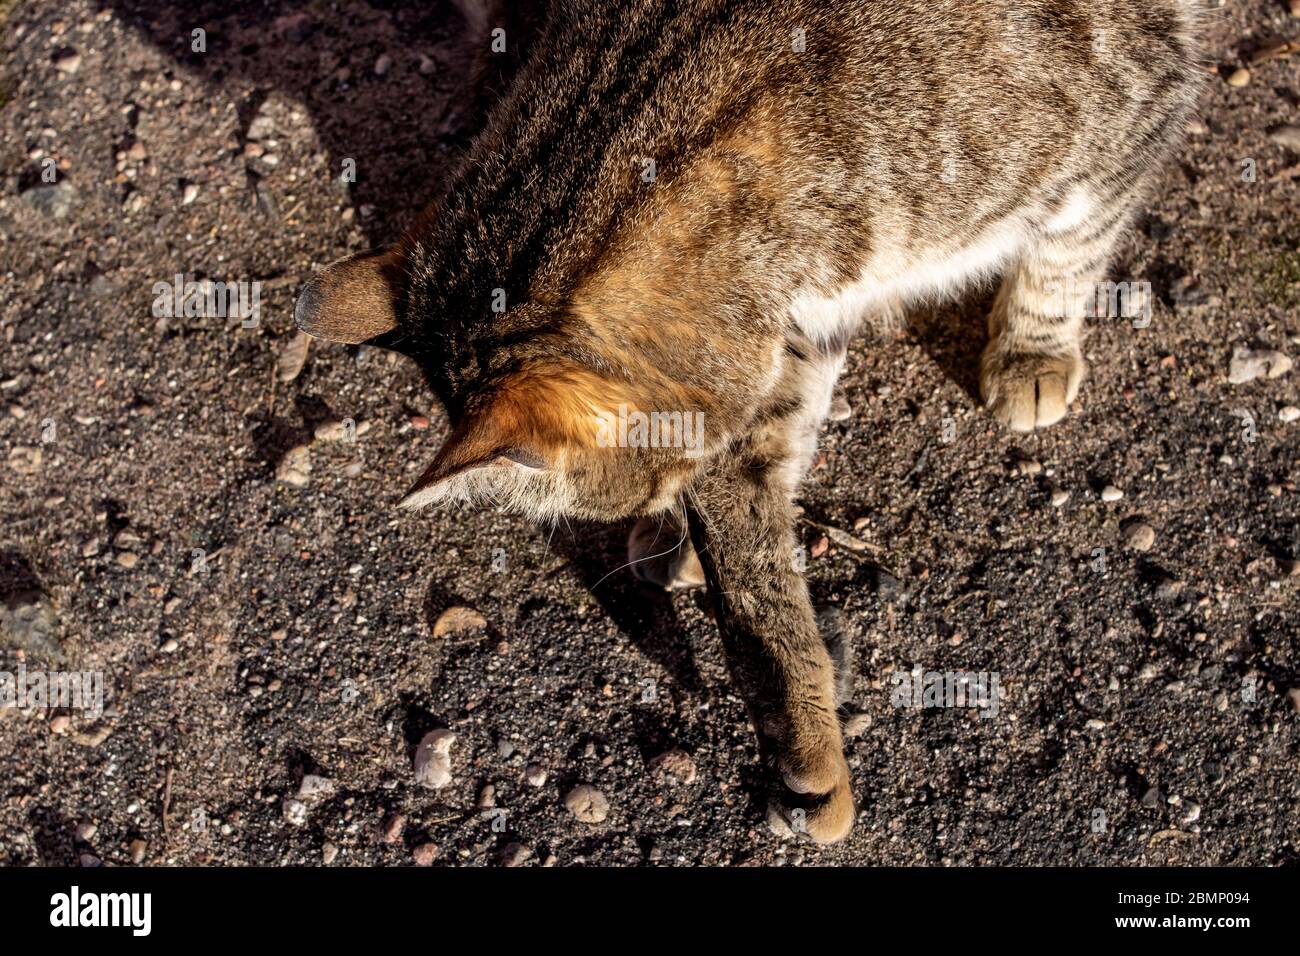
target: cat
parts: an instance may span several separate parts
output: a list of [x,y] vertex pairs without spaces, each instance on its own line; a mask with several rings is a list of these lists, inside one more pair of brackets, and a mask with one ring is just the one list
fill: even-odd
[[[511,71],[494,68],[495,100],[438,201],[390,247],[337,261],[307,281],[296,306],[297,325],[322,339],[395,348],[416,359],[450,416],[451,436],[402,501],[410,507],[485,499],[538,518],[643,519],[632,539],[633,560],[666,559],[665,583],[706,583],[734,679],[746,701],[765,757],[777,774],[770,814],[822,844],[845,838],[857,815],[837,715],[839,674],[796,562],[793,500],[808,468],[849,341],[864,320],[1001,275],[978,377],[990,415],[1016,432],[1046,427],[1064,417],[1084,376],[1081,342],[1090,284],[1105,279],[1110,258],[1194,104],[1199,84],[1194,0],[635,0],[552,0],[523,36],[518,10],[462,0],[486,56],[511,55]],[[704,422],[694,448],[684,441],[686,421]]]

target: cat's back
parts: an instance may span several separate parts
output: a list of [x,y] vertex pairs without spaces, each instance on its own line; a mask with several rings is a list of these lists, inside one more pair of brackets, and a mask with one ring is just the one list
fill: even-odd
[[860,263],[873,216],[936,221],[964,229],[1040,194],[1062,196],[1072,182],[1121,178],[1175,135],[1193,96],[1197,71],[1193,0],[740,0],[662,1],[554,0],[543,36],[471,154],[427,247],[442,264],[436,284],[444,295],[481,302],[503,277],[523,295],[564,299],[622,245],[656,243],[674,259],[720,240],[744,239],[714,252],[764,264],[779,275],[786,252],[835,230],[842,238],[827,254],[839,258],[845,276]]

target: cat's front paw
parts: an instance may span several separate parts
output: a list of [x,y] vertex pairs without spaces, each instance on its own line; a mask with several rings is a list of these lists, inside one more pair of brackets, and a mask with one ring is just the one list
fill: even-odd
[[788,718],[769,723],[770,738],[774,748],[774,761],[783,783],[782,792],[768,802],[768,825],[779,835],[805,835],[821,845],[843,840],[851,830],[856,814],[849,774],[837,721],[800,725],[800,720]]
[[805,835],[815,842],[823,845],[839,842],[848,836],[855,820],[856,809],[849,783],[846,779],[835,784],[829,793],[821,794],[810,794],[787,791],[770,799],[767,812],[769,828],[779,836],[786,837]]
[[684,532],[682,525],[673,517],[643,518],[633,527],[628,540],[628,563],[634,575],[640,580],[668,591],[685,590],[704,586],[705,580],[703,569],[689,538]]
[[1014,432],[1027,432],[1054,424],[1063,418],[1076,395],[1086,367],[1081,355],[1077,352],[1062,354],[1025,353],[1005,348],[999,340],[994,340],[986,348],[981,359],[980,380],[981,392],[986,407],[997,420]]

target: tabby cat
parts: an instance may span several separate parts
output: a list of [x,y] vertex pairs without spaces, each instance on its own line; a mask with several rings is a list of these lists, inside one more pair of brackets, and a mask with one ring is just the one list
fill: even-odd
[[979,372],[983,398],[992,417],[1018,432],[1044,427],[1063,418],[1084,376],[1081,342],[1090,284],[1105,279],[1110,256],[1195,101],[1199,69],[1193,0],[558,0],[542,9],[463,2],[483,56],[490,109],[439,200],[391,247],[337,261],[308,281],[297,302],[297,325],[322,339],[396,348],[419,362],[454,424],[449,440],[403,500],[412,507],[484,497],[537,517],[651,518],[658,533],[633,532],[633,559],[669,560],[661,581],[706,581],[734,677],[747,702],[767,760],[780,775],[772,810],[820,843],[845,838],[856,815],[837,713],[835,668],[796,564],[793,501],[808,466],[848,342],[862,321],[1001,275]]

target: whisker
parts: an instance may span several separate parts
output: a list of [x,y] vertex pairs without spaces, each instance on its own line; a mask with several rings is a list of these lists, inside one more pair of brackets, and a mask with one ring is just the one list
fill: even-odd
[[687,530],[684,523],[682,535],[676,545],[665,551],[628,562],[614,569],[608,573],[587,590],[592,591],[610,577],[618,572],[634,565],[668,555],[680,548],[687,538]]

